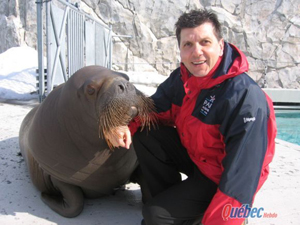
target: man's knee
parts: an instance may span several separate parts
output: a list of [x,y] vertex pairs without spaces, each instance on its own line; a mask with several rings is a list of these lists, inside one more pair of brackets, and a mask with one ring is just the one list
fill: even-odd
[[143,206],[143,211],[142,211],[144,219],[146,223],[146,225],[152,225],[167,224],[171,224],[173,220],[169,212],[168,212],[163,208],[159,206],[155,205],[152,205],[150,200],[150,202],[149,202]]

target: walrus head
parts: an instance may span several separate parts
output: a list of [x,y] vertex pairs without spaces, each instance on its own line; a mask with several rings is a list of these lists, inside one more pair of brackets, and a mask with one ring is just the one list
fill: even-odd
[[[98,118],[99,133],[99,137],[105,139],[110,149],[113,149],[113,147],[108,139],[108,135],[117,135],[114,131],[116,127],[123,126],[127,126],[132,119],[139,120],[143,130],[146,126],[149,130],[151,126],[155,126],[156,120],[154,112],[155,108],[152,100],[137,89],[129,81],[127,74],[120,73],[103,68],[102,67],[101,75],[100,73],[86,80],[83,86],[82,86],[84,94],[86,98],[95,100],[96,108],[96,114]],[[100,75],[101,79],[99,79]]]

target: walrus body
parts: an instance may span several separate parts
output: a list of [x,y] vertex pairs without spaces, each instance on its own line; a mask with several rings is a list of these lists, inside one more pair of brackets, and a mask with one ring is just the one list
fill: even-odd
[[[42,103],[30,111],[23,121],[20,129],[19,140],[21,152],[28,166],[32,181],[42,194],[42,200],[53,210],[65,217],[75,217],[82,211],[84,198],[96,198],[112,193],[115,188],[126,183],[137,166],[137,158],[133,149],[128,150],[123,148],[111,149],[105,138],[105,132],[109,132],[110,126],[126,125],[134,116],[144,116],[151,111],[146,104],[144,96],[129,83],[127,76],[98,66],[90,66],[77,71],[66,83],[59,86],[52,91]],[[117,115],[109,115],[115,110],[110,107],[117,104]],[[148,117],[145,121],[149,122]]]

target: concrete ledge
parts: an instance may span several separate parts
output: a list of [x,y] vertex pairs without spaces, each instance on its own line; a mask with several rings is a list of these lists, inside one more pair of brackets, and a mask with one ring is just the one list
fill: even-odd
[[274,103],[299,103],[300,105],[300,90],[298,89],[288,89],[270,88],[264,88],[263,90],[267,93]]

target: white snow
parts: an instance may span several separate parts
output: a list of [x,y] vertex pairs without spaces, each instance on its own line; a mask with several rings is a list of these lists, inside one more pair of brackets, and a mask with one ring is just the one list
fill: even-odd
[[13,99],[26,100],[36,98],[32,93],[36,91],[36,71],[38,62],[37,59],[37,51],[32,48],[28,47],[14,47],[1,54],[0,55],[0,99]]
[[[39,197],[40,193],[32,185],[26,166],[21,156],[18,156],[19,149],[18,142],[18,133],[21,122],[25,116],[37,102],[30,104],[23,100],[37,99],[37,94],[30,94],[36,90],[37,51],[28,47],[16,47],[8,50],[0,55],[0,102],[5,102],[0,104],[0,178],[0,225],[7,225],[31,224],[44,225],[62,224],[67,225],[79,225],[83,224],[94,225],[98,224],[109,225],[119,224],[124,225],[139,225],[142,218],[141,211],[142,204],[139,186],[135,184],[128,184],[125,191],[119,191],[116,195],[94,200],[86,200],[83,212],[77,217],[72,219],[64,218],[55,213],[44,204]],[[254,207],[263,208],[265,213],[272,213],[278,215],[274,218],[257,218],[249,220],[251,225],[276,225],[299,224],[300,218],[299,204],[300,200],[299,190],[300,186],[300,146],[288,143],[280,140],[276,140],[276,153],[273,161],[270,165],[270,174],[268,179],[256,196]],[[148,73],[126,72],[139,89],[149,95],[155,91],[155,87],[166,78],[158,74]],[[6,103],[15,99],[24,102],[22,105]]]

